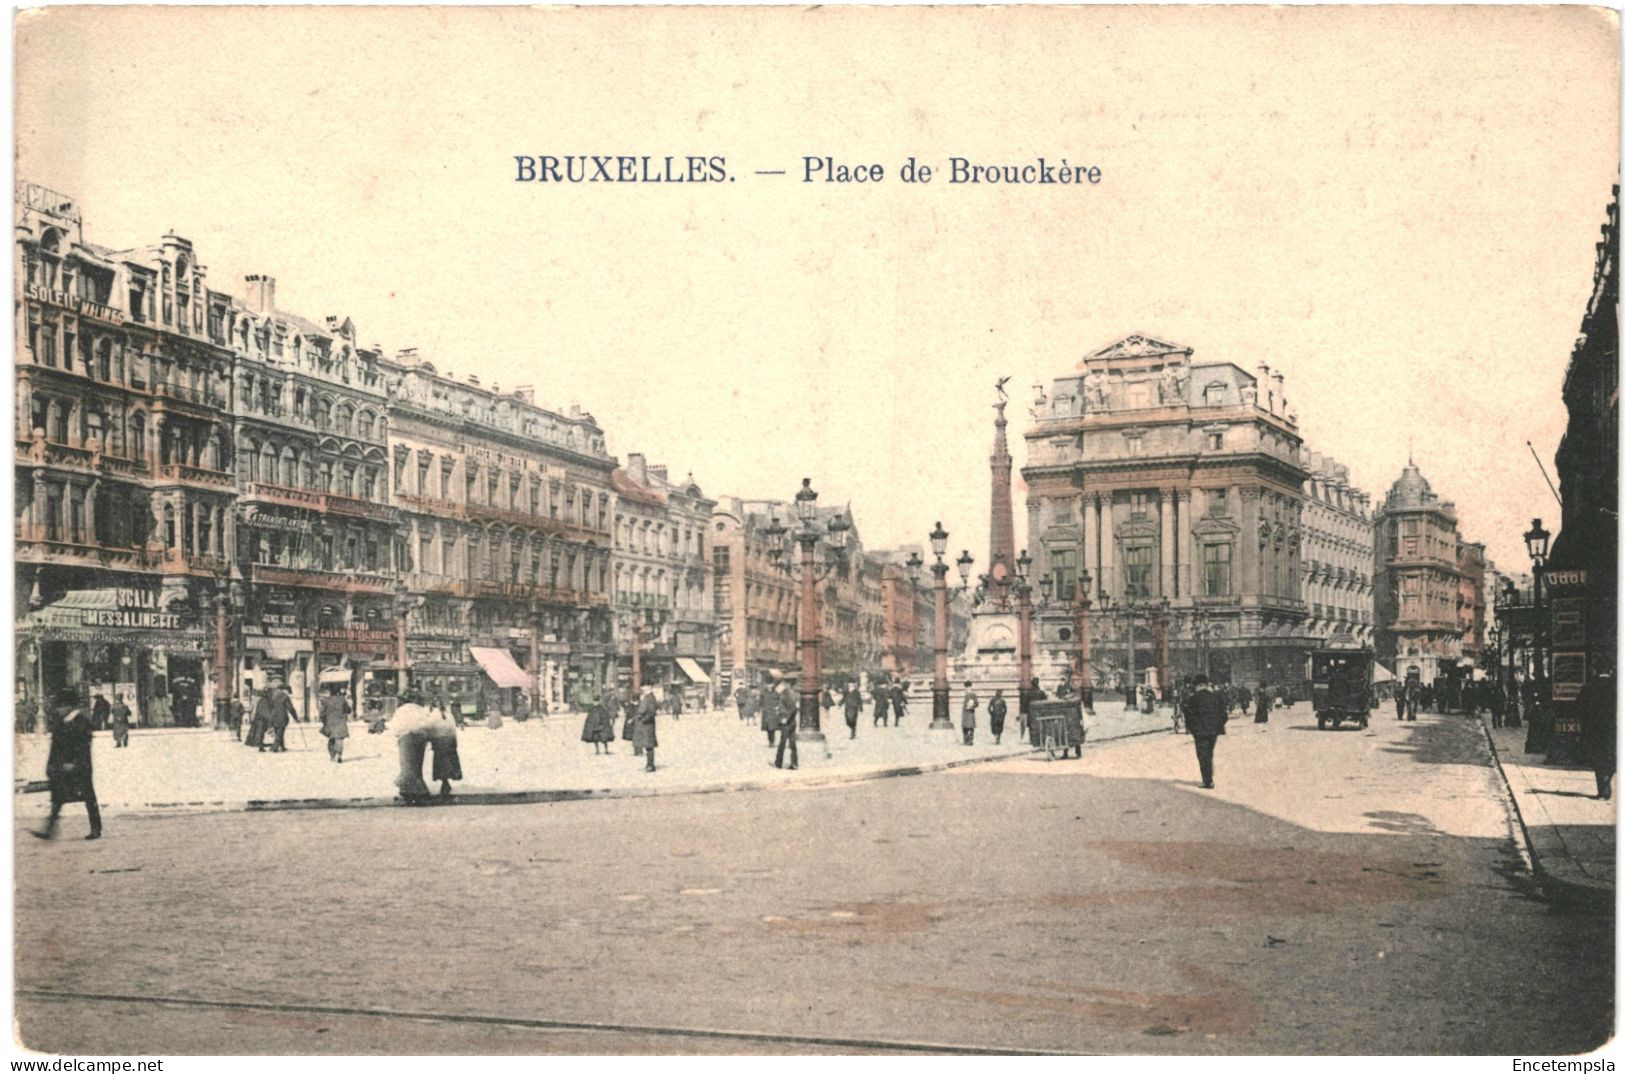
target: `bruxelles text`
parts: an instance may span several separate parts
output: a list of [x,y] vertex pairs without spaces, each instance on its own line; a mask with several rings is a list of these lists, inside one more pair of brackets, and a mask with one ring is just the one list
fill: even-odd
[[[641,183],[648,184],[733,182],[724,156],[573,155],[516,155],[516,181],[542,183]],[[1099,185],[1103,173],[1099,165],[1073,164],[1064,157],[1057,161],[1042,157],[1019,163],[976,163],[965,157],[950,156],[945,174],[941,166],[923,163],[911,156],[896,170],[897,179],[910,184],[923,184],[944,178],[949,185]],[[877,162],[848,162],[829,156],[803,156],[799,175],[802,183],[871,184],[885,181],[887,166]],[[759,169],[755,175],[769,177],[786,175],[783,169]]]

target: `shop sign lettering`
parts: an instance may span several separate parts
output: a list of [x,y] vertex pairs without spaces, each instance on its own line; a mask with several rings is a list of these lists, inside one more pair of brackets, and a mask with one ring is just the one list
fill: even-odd
[[82,613],[81,622],[87,626],[136,628],[170,630],[181,628],[179,614],[153,611],[126,609],[112,610],[88,610]]

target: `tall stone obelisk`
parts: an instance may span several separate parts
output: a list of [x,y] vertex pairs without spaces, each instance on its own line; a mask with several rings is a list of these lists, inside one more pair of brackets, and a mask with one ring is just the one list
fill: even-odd
[[1007,401],[1003,386],[1007,377],[998,382],[999,400],[995,405],[996,415],[993,451],[990,457],[991,475],[991,495],[988,597],[998,611],[1009,611],[1012,606],[1011,588],[1014,582],[1015,560],[1011,479],[1012,461],[1007,446],[1005,408]]

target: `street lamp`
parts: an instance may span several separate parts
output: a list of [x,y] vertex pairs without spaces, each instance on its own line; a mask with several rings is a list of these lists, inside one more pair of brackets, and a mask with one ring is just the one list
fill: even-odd
[[[936,596],[936,631],[934,652],[933,708],[932,730],[954,730],[949,716],[949,687],[947,677],[947,659],[949,626],[947,573],[949,568],[943,558],[947,547],[948,534],[939,520],[929,535],[930,543],[935,562],[931,564]],[[956,562],[963,582],[961,589],[966,587],[973,558],[967,549]]]
[[[1032,649],[1032,587],[1028,580],[1032,560],[1024,548],[1016,560],[1015,569],[1016,576],[1015,583],[1018,611],[1018,680],[1017,699],[1025,698],[1032,673],[1033,654]],[[1047,595],[1047,577],[1044,581]]]
[[[821,692],[821,616],[818,582],[847,563],[850,523],[842,513],[835,513],[821,530],[817,524],[817,493],[811,487],[810,478],[805,478],[793,501],[798,524],[793,534],[774,518],[766,532],[770,541],[769,558],[778,569],[799,581],[801,589],[798,634],[801,668],[799,691],[799,733],[808,741],[825,742],[820,726],[819,696]],[[800,549],[799,563],[791,562],[788,544],[792,538]],[[817,554],[820,543],[824,545],[825,561],[820,565]]]
[[1547,748],[1550,743],[1551,712],[1547,695],[1545,647],[1549,640],[1545,636],[1542,608],[1543,570],[1549,547],[1550,533],[1543,528],[1541,519],[1534,518],[1530,529],[1523,534],[1528,554],[1533,564],[1533,611],[1534,621],[1531,632],[1531,645],[1534,657],[1534,701],[1539,710],[1537,718],[1531,719],[1524,752],[1537,752]]

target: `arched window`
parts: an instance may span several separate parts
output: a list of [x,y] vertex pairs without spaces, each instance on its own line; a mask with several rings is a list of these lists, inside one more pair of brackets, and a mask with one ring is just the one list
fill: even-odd
[[261,471],[259,479],[267,483],[276,484],[279,480],[276,451],[273,446],[268,443],[261,448]]
[[98,412],[92,411],[87,414],[86,421],[86,441],[102,441],[105,434],[104,417]]
[[346,403],[336,411],[336,431],[342,434],[349,434],[354,413],[354,409]]
[[139,460],[144,459],[146,454],[146,422],[143,414],[137,413],[130,419],[129,451],[132,458]]
[[283,483],[290,486],[297,485],[297,457],[293,447],[287,446],[282,451],[279,471]]
[[362,411],[358,418],[357,433],[358,437],[370,439],[373,435],[374,417],[372,413],[368,411]]

